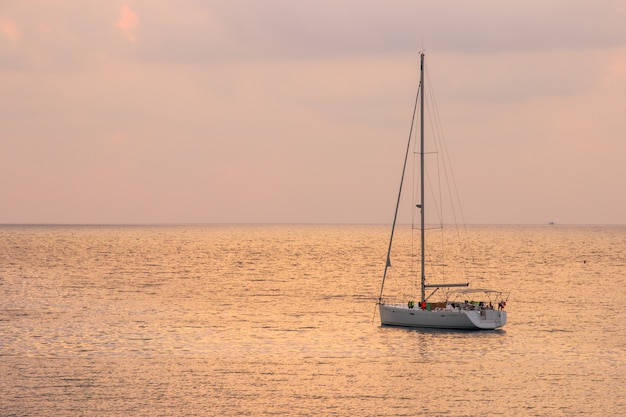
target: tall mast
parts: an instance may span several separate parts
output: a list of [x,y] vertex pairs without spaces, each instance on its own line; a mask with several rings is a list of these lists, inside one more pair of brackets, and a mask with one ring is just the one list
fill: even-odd
[[425,302],[425,224],[424,201],[424,119],[424,53],[421,51],[420,80],[421,91],[420,104],[420,172],[420,194],[421,230],[421,301]]

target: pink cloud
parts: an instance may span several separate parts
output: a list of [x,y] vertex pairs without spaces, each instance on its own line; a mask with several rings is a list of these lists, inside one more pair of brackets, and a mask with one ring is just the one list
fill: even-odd
[[135,42],[136,38],[133,32],[136,27],[138,23],[138,18],[135,12],[126,5],[122,6],[121,16],[117,22],[117,26],[122,32],[127,39],[131,42]]
[[126,134],[123,132],[117,132],[110,136],[109,141],[112,145],[117,145],[125,141],[126,139]]
[[20,38],[21,34],[15,22],[7,18],[0,16],[0,33],[2,34],[12,41],[16,41]]

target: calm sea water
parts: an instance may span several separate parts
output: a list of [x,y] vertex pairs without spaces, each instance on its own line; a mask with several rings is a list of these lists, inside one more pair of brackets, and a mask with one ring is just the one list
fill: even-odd
[[[484,227],[468,227],[467,237],[479,270],[471,284],[509,290],[507,326],[501,331],[479,332],[425,331],[380,326],[376,306],[389,232],[387,226],[279,226],[223,225],[217,226],[0,226],[0,416],[199,416],[280,415],[481,416],[492,415],[521,416],[626,415],[626,227]],[[395,277],[390,278],[389,291],[395,291]]]

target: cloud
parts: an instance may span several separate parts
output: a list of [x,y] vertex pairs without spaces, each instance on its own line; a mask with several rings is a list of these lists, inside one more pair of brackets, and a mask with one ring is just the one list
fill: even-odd
[[[62,0],[34,8],[27,2],[9,2],[0,14],[0,164],[0,189],[7,189],[5,201],[21,202],[0,213],[0,221],[68,222],[197,221],[263,221],[386,222],[391,208],[416,87],[419,49],[427,49],[427,66],[444,123],[461,192],[468,193],[466,217],[470,222],[625,222],[626,199],[611,193],[625,176],[623,101],[626,91],[626,7],[617,0],[506,3],[496,0],[433,2],[397,1],[385,3],[357,0],[305,2],[270,0],[156,2],[149,0],[90,2]],[[588,219],[579,209],[580,189],[592,190],[598,219]],[[40,203],[55,200],[56,209]],[[87,187],[92,197],[83,198]]]
[[541,51],[546,52],[613,47],[626,44],[626,31],[621,30],[626,14],[626,9],[615,0],[601,0],[599,4],[578,1],[558,0],[548,3],[535,1],[517,4],[503,3],[496,0],[478,0],[470,4],[459,0],[444,3],[401,0],[387,4],[353,0],[337,1],[295,2],[282,0],[248,1],[237,2],[222,1],[161,3],[157,6],[147,1],[141,5],[141,15],[150,24],[141,26],[141,49],[133,52],[140,59],[163,62],[210,63],[234,61],[336,59],[348,57],[414,56],[422,49],[443,53],[496,55],[504,53]]
[[121,31],[126,38],[131,42],[136,42],[134,31],[138,23],[138,18],[135,12],[126,5],[123,5],[121,12],[121,16],[117,22],[117,26]]
[[16,24],[13,20],[0,16],[0,33],[12,41],[16,41],[20,39],[21,34]]

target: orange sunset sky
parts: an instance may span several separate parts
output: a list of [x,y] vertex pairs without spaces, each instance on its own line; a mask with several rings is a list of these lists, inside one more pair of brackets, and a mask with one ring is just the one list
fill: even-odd
[[313,223],[390,223],[418,77],[419,51],[425,50],[467,223],[498,223],[626,224],[626,3],[622,1],[392,1],[320,0],[106,1],[30,1],[0,3],[0,223],[211,223],[230,222]]

